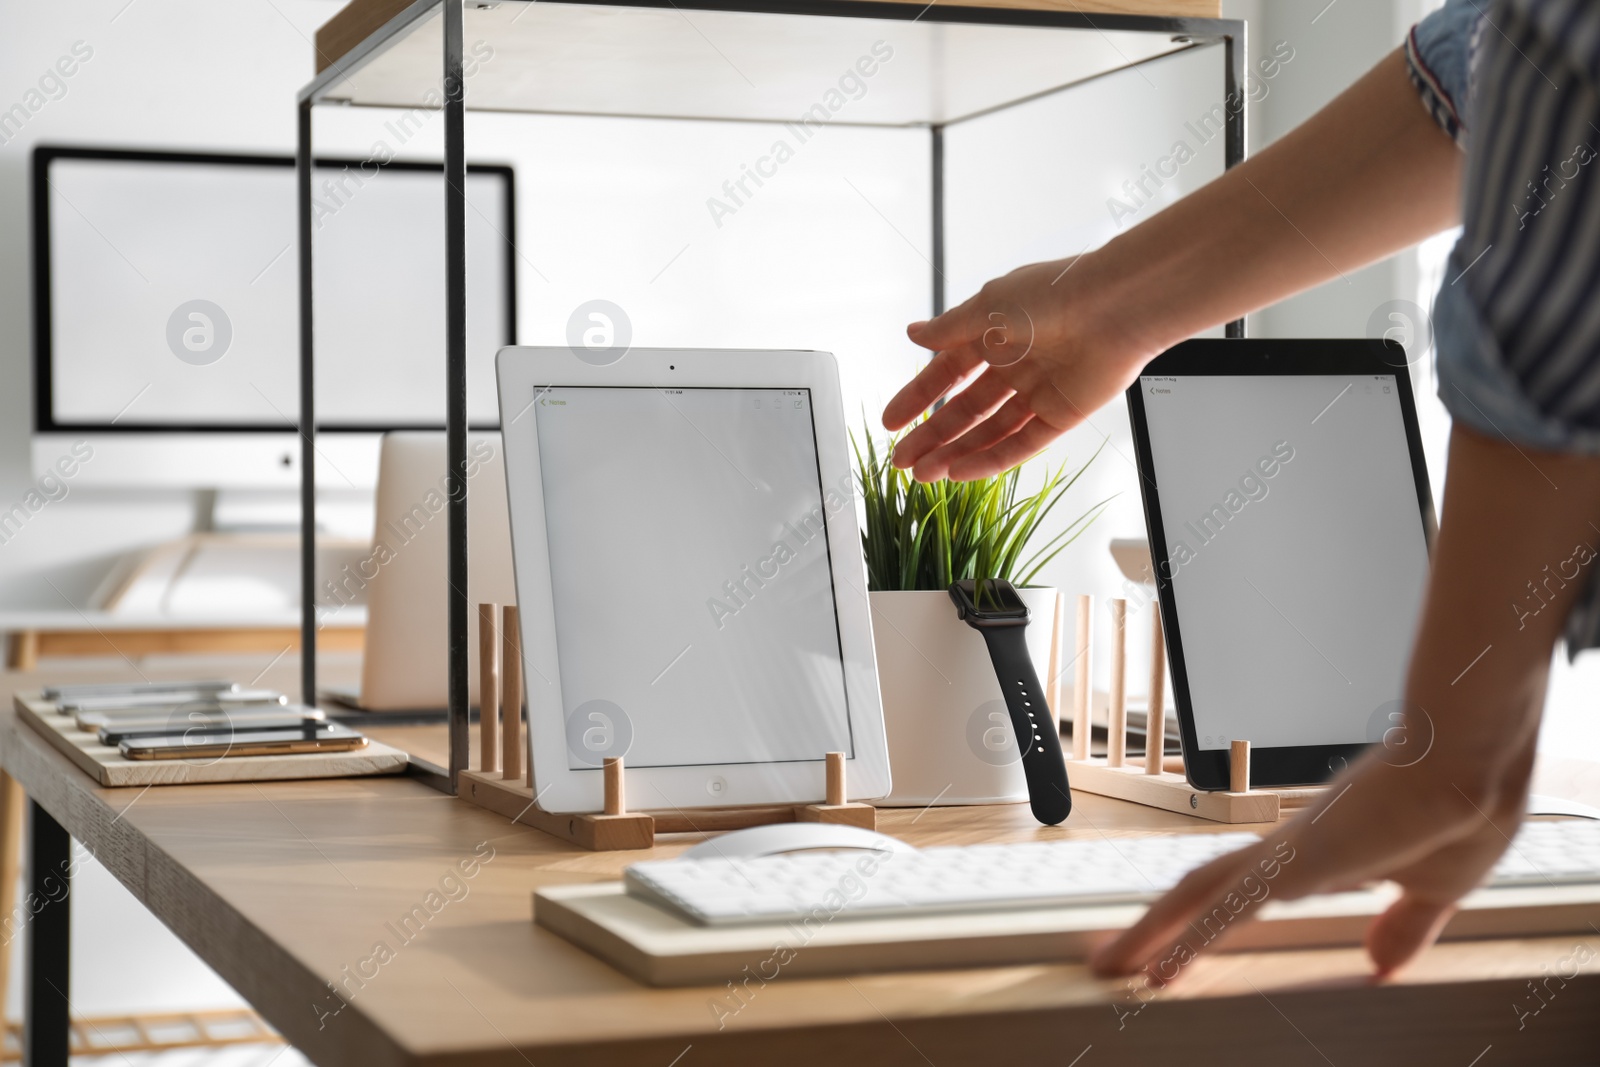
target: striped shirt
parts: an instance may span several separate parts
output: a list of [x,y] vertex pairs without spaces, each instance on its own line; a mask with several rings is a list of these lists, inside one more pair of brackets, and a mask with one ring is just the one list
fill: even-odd
[[[1535,452],[1528,460],[1537,469],[1537,450],[1600,454],[1600,94],[1600,4],[1585,0],[1450,0],[1412,29],[1405,48],[1411,78],[1428,112],[1466,153],[1462,235],[1452,251],[1434,308],[1440,398],[1456,422]],[[1600,587],[1590,581],[1589,593],[1568,621],[1569,653],[1600,645]],[[1600,530],[1586,545],[1600,549]]]

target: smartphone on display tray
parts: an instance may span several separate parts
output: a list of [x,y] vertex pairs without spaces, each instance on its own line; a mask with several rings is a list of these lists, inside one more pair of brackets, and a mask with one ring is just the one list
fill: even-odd
[[123,741],[163,736],[186,737],[196,741],[204,738],[222,739],[242,733],[301,728],[325,721],[325,714],[318,709],[297,705],[264,705],[256,708],[203,712],[175,712],[168,716],[114,721],[101,725],[95,733],[102,744],[117,746]]
[[136,760],[182,759],[216,759],[228,757],[278,755],[357,750],[367,746],[368,738],[339,723],[311,722],[300,728],[256,730],[247,729],[225,734],[194,734],[126,739],[120,743],[119,750],[125,758]]

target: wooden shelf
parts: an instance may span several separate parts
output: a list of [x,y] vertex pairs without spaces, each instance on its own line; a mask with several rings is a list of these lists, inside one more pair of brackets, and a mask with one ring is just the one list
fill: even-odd
[[[1221,0],[1085,0],[1081,3],[1067,3],[1062,0],[965,0],[961,5],[933,3],[930,7],[964,7],[1027,11],[1072,11],[1089,15],[1148,16],[1216,19],[1221,17]],[[318,74],[328,69],[391,20],[403,14],[414,5],[415,0],[353,0],[318,29],[315,38]],[[824,14],[830,5],[825,1],[810,5],[812,10]],[[514,18],[528,4],[509,3]],[[890,2],[923,5],[923,0],[888,0]]]
[[[1187,48],[1191,36],[1215,38],[1234,23],[1195,26],[1178,21],[1215,18],[1216,0],[1104,0],[1082,4],[1053,0],[987,0],[962,6],[934,5],[912,22],[910,0],[871,4],[791,1],[743,4],[763,11],[694,8],[693,4],[507,3],[475,8],[469,1],[466,13],[467,107],[474,110],[791,123],[821,103],[835,105],[826,123],[893,127],[952,123]],[[319,101],[402,108],[438,105],[442,22],[437,6],[391,0],[355,0],[317,33]],[[871,71],[855,94],[839,96],[838,81],[862,60]],[[1052,24],[1008,24],[1013,13],[1046,17]],[[393,18],[401,21],[370,41]],[[992,23],[965,21],[980,14]]]

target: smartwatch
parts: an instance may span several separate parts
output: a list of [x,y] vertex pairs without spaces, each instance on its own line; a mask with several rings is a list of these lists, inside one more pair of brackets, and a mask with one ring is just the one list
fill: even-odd
[[1025,634],[1030,611],[1010,582],[996,579],[963,579],[952,583],[947,590],[960,618],[980,633],[985,639],[1017,740],[1033,813],[1040,823],[1053,826],[1065,820],[1072,809],[1067,774],[1057,730],[1027,648]]

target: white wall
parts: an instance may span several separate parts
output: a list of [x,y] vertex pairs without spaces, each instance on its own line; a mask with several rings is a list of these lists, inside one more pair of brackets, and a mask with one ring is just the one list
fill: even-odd
[[[883,403],[920,363],[902,328],[928,311],[930,235],[925,131],[834,128],[815,138],[735,216],[713,221],[705,201],[771,142],[769,127],[473,114],[469,122],[473,159],[510,162],[518,168],[521,337],[524,343],[560,343],[572,308],[596,296],[618,303],[632,320],[634,344],[822,347],[838,354],[851,422],[875,421]],[[0,255],[7,314],[0,316],[0,379],[7,383],[0,449],[0,501],[18,498],[28,488],[27,149],[36,141],[280,151],[292,149],[292,93],[310,74],[307,39],[336,6],[315,0],[222,7],[199,0],[113,0],[81,11],[15,6],[23,31],[0,43],[17,95],[80,39],[94,53],[12,141],[0,147],[0,221],[14,237]],[[1066,93],[949,131],[949,297],[958,301],[990,275],[1020,262],[1098,244],[1117,230],[1105,199],[1183,135],[1182,123],[1221,99],[1221,49],[1209,47],[1107,77]],[[40,514],[0,553],[0,608],[81,606],[118,551],[185,532],[196,506],[190,494],[111,492],[84,487]],[[1119,587],[1104,547],[1111,535],[1141,526],[1125,419],[1120,404],[1094,419],[1114,440],[1076,495],[1083,502],[1122,492],[1106,519],[1044,576],[1066,588],[1113,592]],[[364,156],[392,114],[326,107],[316,117],[319,150]],[[1206,147],[1164,191],[1164,203],[1221,171],[1219,140]],[[400,151],[409,158],[437,157],[442,122],[433,117]],[[1052,462],[1086,458],[1099,436],[1086,429],[1052,452]],[[214,47],[220,40],[250,40],[249,50]]]
[[[1213,47],[1145,66],[983,122],[981,131],[958,128],[949,133],[951,301],[959,301],[989,277],[1023,263],[1066,255],[1097,246],[1118,230],[1105,201],[1180,139],[1198,151],[1135,222],[1222,172],[1221,138],[1201,146],[1192,131],[1198,117],[1221,101],[1221,49]],[[1248,150],[1255,153],[1316,112],[1397,45],[1429,0],[1224,0],[1224,15],[1248,20],[1246,70],[1259,73],[1261,58],[1284,42],[1294,56],[1253,93],[1247,107]],[[1125,409],[1120,400],[1095,413],[1046,454],[1049,463],[1084,459],[1104,439],[1107,449],[1082,484],[1082,502],[1119,494],[1100,522],[1046,572],[1045,579],[1071,593],[1092,592],[1099,602],[1129,593],[1109,561],[1107,546],[1112,537],[1143,537],[1144,526]],[[1420,278],[1416,254],[1408,251],[1251,315],[1246,330],[1254,337],[1349,337],[1366,335],[1375,310],[1397,298],[1419,300]],[[1431,368],[1422,366],[1416,382],[1433,453],[1441,464],[1447,423],[1432,396]],[[1131,687],[1139,692],[1147,666],[1143,617],[1130,624]],[[1109,641],[1097,641],[1095,670],[1101,688],[1109,668]],[[1130,618],[1139,617],[1144,605],[1130,595]],[[1037,130],[1060,131],[1061,136],[1039,140]],[[1105,617],[1096,630],[1104,638]]]
[[[0,507],[17,502],[32,485],[28,442],[31,420],[28,151],[38,141],[160,147],[199,146],[233,149],[284,149],[292,146],[291,89],[310,72],[308,34],[340,6],[326,0],[279,0],[230,4],[176,3],[165,0],[101,0],[69,5],[43,5],[4,0],[0,10],[8,31],[0,37],[0,109],[41,104],[19,132],[0,145],[0,478]],[[121,550],[187,533],[195,513],[191,494],[72,490],[66,499],[48,506],[0,549],[0,607],[65,609],[70,602],[81,604]],[[90,53],[69,78],[30,98],[58,61],[75,46]]]
[[[873,412],[918,359],[900,328],[925,310],[927,279],[926,137],[918,131],[828,130],[737,216],[712,224],[703,201],[766,145],[765,127],[473,116],[474,159],[504,159],[520,166],[522,342],[557,341],[572,307],[597,295],[619,303],[634,321],[635,343],[795,345],[829,348],[842,358],[849,409]],[[79,41],[94,53],[0,153],[0,501],[17,500],[29,488],[27,150],[36,141],[280,151],[292,149],[292,93],[310,75],[309,37],[338,4],[324,0],[216,4],[198,0],[113,0],[83,5],[30,5],[4,0],[11,32],[0,42],[0,107],[23,99],[44,72]],[[1115,232],[1104,199],[1183,134],[1182,122],[1219,98],[1220,50],[1210,48],[1125,73],[950,132],[950,298],[957,301],[989,275],[1021,262],[1078,250]],[[127,493],[80,489],[43,512],[0,552],[0,608],[59,608],[84,601],[119,551],[186,531],[196,505],[190,493]],[[1297,50],[1262,101],[1251,105],[1252,143],[1259,144],[1297,123],[1391,46],[1401,30],[1390,3],[1340,0],[1310,24],[1320,4],[1240,4],[1237,13],[1252,18],[1251,53],[1282,37]],[[1411,284],[1401,262],[1370,269],[1257,316],[1255,333],[1308,336],[1359,333],[1371,309]],[[388,115],[325,108],[317,113],[318,144],[328,150],[363,154]],[[1121,498],[1081,555],[1103,558],[1100,540],[1138,528],[1136,493]],[[1220,171],[1220,149],[1213,143],[1164,192],[1170,199]],[[1095,419],[1114,439],[1098,468],[1128,467],[1121,406]],[[432,122],[402,152],[423,159],[437,150],[440,122]],[[1087,570],[1056,571],[1064,588],[1093,585]],[[1079,436],[1055,457],[1084,455],[1089,438]],[[1114,490],[1115,478],[1096,472],[1092,489]],[[983,159],[1004,159],[1002,173],[984,171]]]
[[[1276,39],[1290,40],[1297,57],[1278,82],[1273,93],[1252,112],[1251,150],[1274,140],[1308,117],[1400,43],[1412,23],[1439,5],[1437,0],[1223,0],[1226,14],[1249,19],[1251,52]],[[1439,284],[1443,258],[1455,238],[1448,233],[1426,243],[1421,250],[1408,251],[1280,303],[1251,318],[1252,337],[1367,337],[1393,323],[1384,311],[1375,325],[1372,315],[1392,300],[1410,300],[1427,310]],[[1562,651],[1556,656],[1540,740],[1541,750],[1555,756],[1600,757],[1600,715],[1595,715],[1592,695],[1600,685],[1600,655],[1591,653],[1569,666]],[[1445,458],[1450,419],[1438,401],[1432,358],[1420,360],[1411,367],[1435,501],[1442,501],[1446,482]],[[1413,339],[1425,344],[1432,334],[1424,311],[1414,324]]]
[[[771,145],[770,129],[754,125],[490,117],[472,117],[473,159],[511,162],[519,172],[521,339],[526,342],[562,342],[569,313],[584,300],[602,296],[621,305],[633,321],[635,343],[827,348],[839,355],[852,407],[880,402],[880,379],[903,377],[914,364],[898,326],[925,313],[927,304],[927,136],[921,132],[835,128],[817,136],[733,217],[713,219],[705,201]],[[0,43],[0,99],[38,110],[0,150],[0,382],[0,502],[18,501],[29,488],[28,149],[37,142],[287,152],[293,150],[293,92],[312,75],[309,37],[339,5],[315,0],[218,4],[195,0],[118,0],[81,7],[5,3],[10,31]],[[80,486],[36,516],[0,550],[0,609],[82,606],[118,551],[186,532],[197,504],[191,493],[108,492]],[[380,137],[408,158],[438,158],[442,121],[433,115],[403,145],[382,127],[393,113],[325,108],[316,113],[318,151],[365,157]],[[27,94],[74,45],[85,56],[69,80],[48,82],[43,97]]]
[[[1399,45],[1409,27],[1429,4],[1422,0],[1297,0],[1270,4],[1258,1],[1241,7],[1257,8],[1251,20],[1252,49],[1259,49],[1263,42],[1284,39],[1296,49],[1296,60],[1258,112],[1253,137],[1257,145],[1268,144],[1300,124]],[[1259,317],[1261,336],[1336,337],[1362,335],[1372,310],[1399,295],[1410,297],[1418,283],[1413,255],[1403,254],[1335,280],[1264,310]]]
[[[560,343],[572,308],[597,296],[620,304],[632,320],[635,344],[823,347],[839,355],[848,410],[873,422],[886,399],[920,362],[902,327],[928,310],[930,239],[926,132],[829,129],[812,141],[738,213],[715,224],[705,202],[771,143],[767,127],[473,115],[470,128],[473,159],[511,162],[518,168],[521,337],[524,343]],[[134,147],[289,152],[293,146],[293,93],[311,74],[310,36],[339,6],[326,0],[110,0],[70,6],[0,0],[8,31],[0,41],[0,105],[43,103],[0,153],[0,502],[18,499],[30,488],[28,149],[40,141]],[[951,172],[979,181],[985,144],[1017,144],[1017,120],[1029,120],[1031,161],[996,187],[950,198],[953,300],[1017,257],[1052,255],[1113,232],[1102,205],[1107,191],[1166,148],[1178,103],[1217,93],[1221,54],[1212,49],[1115,76],[952,136],[972,151]],[[191,493],[90,490],[85,486],[42,511],[0,551],[0,609],[81,605],[118,552],[186,532],[197,505]],[[80,930],[122,931],[122,941],[145,961],[98,983],[91,954],[81,957],[74,1006],[82,1013],[225,1002],[229,992],[92,863],[74,893]],[[1113,530],[1137,528],[1137,495],[1125,493],[1117,513],[1049,574],[1066,588],[1114,586],[1104,545]],[[319,151],[363,155],[382,133],[383,113],[330,108],[316,113]],[[1108,451],[1078,499],[1134,487],[1127,462]],[[79,41],[92,55],[38,100],[26,94]],[[403,156],[436,159],[442,123],[433,118],[404,147]],[[1186,189],[1221,169],[1214,149],[1182,176]],[[1119,407],[1106,415],[1126,456],[1126,428]],[[1089,440],[1074,438],[1056,453],[1082,458]]]
[[[559,342],[570,310],[594,296],[618,302],[633,320],[635,343],[791,345],[832,349],[840,356],[849,411],[871,415],[918,363],[901,327],[925,312],[929,268],[924,133],[835,128],[818,138],[745,208],[716,227],[703,203],[769,140],[764,126],[473,116],[473,158],[512,161],[519,169],[522,342]],[[79,39],[94,55],[0,153],[0,363],[0,501],[16,499],[28,488],[27,148],[36,141],[288,151],[292,148],[292,93],[310,74],[308,38],[337,5],[319,0],[220,5],[196,0],[114,0],[79,8],[6,1],[15,31],[0,42],[1,99],[16,98]],[[948,136],[949,297],[958,302],[993,272],[1100,243],[1117,230],[1105,199],[1187,133],[1183,125],[1220,100],[1221,50],[1211,47],[1117,74],[1049,99],[951,130]],[[83,489],[43,512],[0,552],[0,607],[62,607],[64,597],[81,604],[119,549],[184,532],[195,506],[188,493],[130,494]],[[1339,0],[1311,24],[1319,3],[1238,4],[1250,25],[1251,60],[1280,38],[1296,53],[1249,112],[1256,146],[1297,123],[1393,45],[1401,31],[1391,3]],[[1053,462],[1085,457],[1104,433],[1112,439],[1079,499],[1122,493],[1104,520],[1047,575],[1068,590],[1117,591],[1103,543],[1142,528],[1125,419],[1117,403],[1051,453]],[[1362,331],[1372,308],[1415,284],[1394,260],[1260,314],[1252,332],[1275,336],[1348,335]],[[362,154],[382,131],[383,113],[334,108],[317,112],[317,143],[328,150]],[[1163,204],[1221,172],[1220,139],[1206,146],[1163,191]],[[433,121],[402,153],[424,159],[437,151],[440,122]]]
[[[948,292],[954,306],[989,279],[1026,263],[1052,259],[1093,249],[1223,172],[1222,136],[1204,143],[1186,127],[1223,100],[1223,48],[1213,44],[1163,59],[946,131]],[[1038,581],[1072,594],[1093,593],[1097,603],[1095,660],[1096,688],[1106,689],[1110,665],[1109,618],[1105,608],[1111,597],[1128,597],[1130,589],[1110,559],[1109,544],[1114,537],[1144,537],[1144,522],[1126,406],[1119,396],[1066,435],[1025,473],[1024,484],[1036,483],[1045,466],[1079,466],[1104,444],[1103,451],[1060,508],[1062,526],[1099,500],[1113,498],[1103,516],[1045,569]],[[1181,139],[1196,153],[1132,218],[1111,209],[1112,196],[1128,202],[1123,183],[1141,179],[1141,169],[1170,154]],[[1136,594],[1129,598],[1131,691],[1143,692],[1147,668],[1148,602]]]

